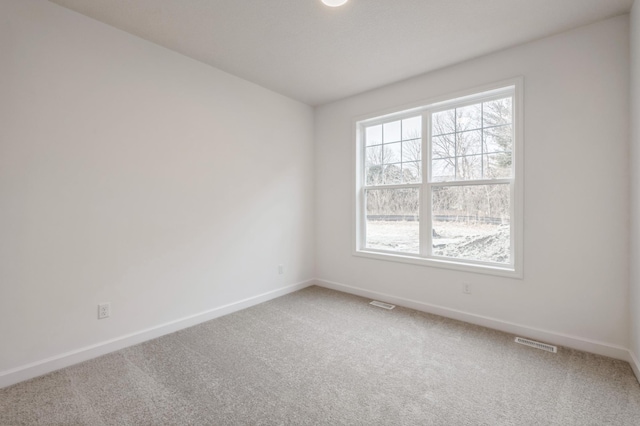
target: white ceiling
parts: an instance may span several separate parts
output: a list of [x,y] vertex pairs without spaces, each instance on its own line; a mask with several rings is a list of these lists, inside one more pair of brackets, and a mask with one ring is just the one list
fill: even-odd
[[49,0],[68,8],[308,104],[319,105],[507,47],[539,38],[629,11],[634,0],[350,0],[344,7],[330,8],[315,0]]

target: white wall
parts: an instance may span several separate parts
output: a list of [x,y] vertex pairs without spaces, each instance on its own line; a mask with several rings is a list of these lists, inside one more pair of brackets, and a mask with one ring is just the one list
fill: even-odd
[[[354,291],[382,293],[418,303],[436,305],[436,311],[482,323],[482,316],[494,319],[492,326],[521,325],[517,329],[546,331],[543,335],[565,344],[587,343],[582,348],[622,357],[627,351],[629,336],[628,283],[628,225],[629,219],[628,184],[629,97],[628,16],[622,16],[476,59],[320,107],[316,111],[317,228],[317,275],[325,284]],[[524,76],[525,156],[524,280],[520,280],[360,258],[352,256],[353,118],[506,79]],[[473,295],[462,295],[460,284],[464,281],[472,283]]]
[[631,267],[630,292],[629,302],[631,311],[630,326],[630,348],[635,361],[631,364],[635,367],[636,375],[640,380],[640,240],[640,6],[639,2],[635,2],[630,15],[631,23],[631,118],[631,153],[630,157],[631,177],[631,244],[630,263]]
[[[313,112],[312,108],[48,2],[39,0],[2,1],[0,10],[0,374],[39,361],[311,279],[314,275],[314,213]],[[112,318],[97,321],[97,303],[111,302]],[[277,264],[285,264],[285,275],[278,275]]]

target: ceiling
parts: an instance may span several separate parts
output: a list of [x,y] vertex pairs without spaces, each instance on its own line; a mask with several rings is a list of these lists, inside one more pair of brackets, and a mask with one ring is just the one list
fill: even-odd
[[344,7],[328,8],[317,0],[49,0],[58,4],[310,105],[319,105],[501,49],[624,13],[629,11],[634,0],[350,0]]

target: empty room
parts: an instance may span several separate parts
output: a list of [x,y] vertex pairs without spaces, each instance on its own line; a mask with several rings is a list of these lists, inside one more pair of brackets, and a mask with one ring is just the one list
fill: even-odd
[[640,2],[623,0],[0,0],[0,425],[639,425],[640,417]]

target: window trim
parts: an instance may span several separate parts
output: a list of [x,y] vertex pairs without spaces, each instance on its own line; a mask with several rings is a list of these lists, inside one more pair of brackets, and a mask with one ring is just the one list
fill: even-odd
[[[381,111],[370,113],[353,119],[352,124],[354,145],[352,161],[354,190],[352,200],[353,211],[352,254],[358,257],[471,272],[523,279],[524,219],[524,170],[523,154],[524,150],[523,77],[514,78],[464,90],[452,94],[439,96],[431,99]],[[438,186],[469,185],[509,183],[511,192],[511,241],[513,264],[508,265],[462,259],[456,259],[432,255],[427,258],[423,252],[424,244],[421,244],[421,252],[417,255],[368,248],[364,246],[366,220],[363,219],[363,202],[365,190],[374,188],[365,184],[362,156],[364,152],[364,125],[369,126],[426,113],[431,113],[449,109],[453,106],[460,107],[503,96],[505,90],[510,88],[513,92],[513,122],[514,142],[512,152],[512,160],[514,164],[513,178],[446,182],[430,182],[427,178],[430,172],[430,150],[425,148],[425,138],[430,138],[427,120],[423,120],[422,145],[422,167],[423,181],[419,184],[410,184],[375,186],[376,189],[399,187],[405,188],[412,187],[421,188],[419,195],[420,210],[420,221],[430,220],[431,212],[430,200],[425,200],[426,186]],[[431,237],[428,233],[428,226],[420,226],[420,240],[431,245]]]

